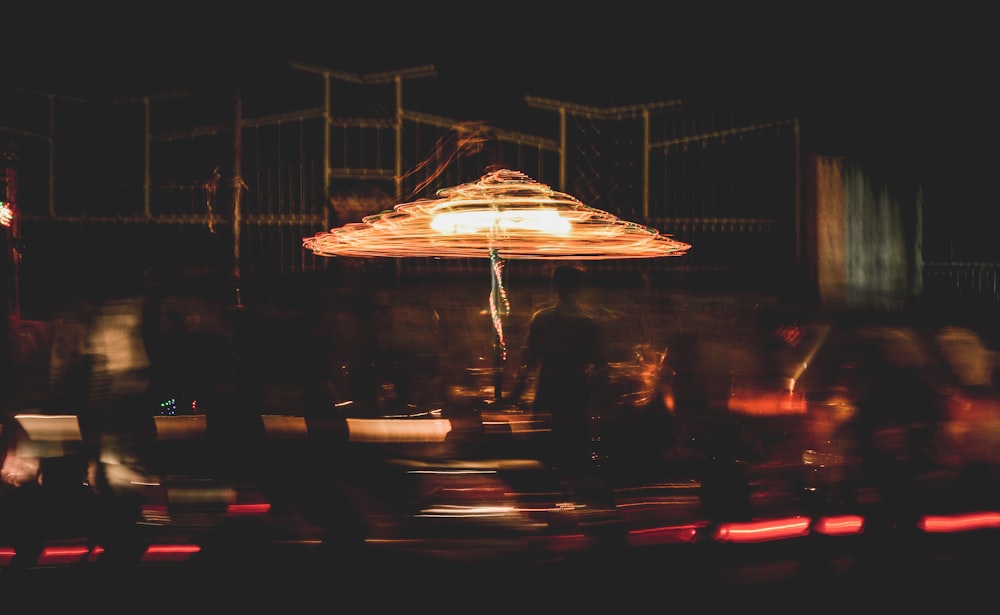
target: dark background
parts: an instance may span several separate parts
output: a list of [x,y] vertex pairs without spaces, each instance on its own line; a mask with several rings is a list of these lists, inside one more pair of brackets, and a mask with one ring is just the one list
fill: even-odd
[[8,86],[94,99],[148,95],[183,89],[190,91],[230,90],[250,76],[296,61],[361,74],[433,65],[435,77],[412,81],[407,107],[460,119],[481,120],[498,127],[531,130],[525,95],[604,107],[680,99],[687,106],[761,108],[799,118],[805,147],[823,154],[844,155],[906,175],[936,196],[928,201],[975,227],[995,202],[991,177],[997,166],[997,93],[994,83],[998,47],[986,9],[875,8],[863,3],[774,8],[735,4],[615,3],[598,5],[536,3],[387,5],[380,3],[313,5],[270,3],[231,7],[155,5],[142,8],[40,3],[4,10],[4,77]]
[[672,3],[657,5],[618,3],[586,9],[581,5],[504,4],[454,7],[427,5],[344,5],[328,10],[265,2],[258,10],[194,7],[172,4],[137,12],[33,2],[32,8],[5,10],[4,45],[7,78],[30,85],[59,87],[67,93],[133,93],[183,85],[217,86],[268,63],[295,60],[361,73],[432,64],[438,68],[441,96],[452,104],[500,119],[528,94],[569,99],[585,104],[622,105],[672,97],[791,105],[831,130],[831,140],[850,123],[869,122],[849,132],[893,143],[904,126],[912,142],[970,138],[966,129],[995,129],[995,120],[974,114],[990,111],[997,98],[992,85],[997,47],[986,9],[944,12],[932,8],[895,10],[840,4],[797,12],[699,3],[698,10]]

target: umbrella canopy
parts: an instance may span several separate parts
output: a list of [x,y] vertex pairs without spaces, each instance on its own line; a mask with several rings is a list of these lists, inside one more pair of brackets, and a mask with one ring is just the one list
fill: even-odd
[[304,239],[304,247],[320,256],[369,257],[429,257],[587,260],[681,256],[689,250],[690,244],[678,241],[647,226],[625,221],[607,212],[586,205],[570,195],[556,191],[518,171],[503,169],[488,173],[475,182],[438,190],[436,199],[424,199],[396,205],[393,209]]
[[485,174],[478,181],[439,190],[436,199],[423,199],[396,205],[393,209],[303,239],[303,247],[318,255],[367,258],[378,257],[487,258],[491,260],[492,284],[490,307],[494,330],[496,374],[495,395],[500,398],[500,366],[507,358],[502,319],[509,314],[509,304],[503,282],[504,259],[592,260],[681,256],[689,250],[690,244],[678,241],[650,227],[622,220],[608,212],[587,206],[572,196],[556,191],[516,170],[500,169]]

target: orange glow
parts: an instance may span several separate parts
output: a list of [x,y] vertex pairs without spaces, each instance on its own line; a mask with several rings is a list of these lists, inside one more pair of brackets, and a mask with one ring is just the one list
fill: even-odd
[[452,430],[450,419],[422,419],[386,418],[371,419],[357,418],[346,418],[349,435],[349,441],[357,442],[444,442],[447,435]]
[[858,534],[862,532],[864,527],[864,521],[863,517],[856,515],[841,515],[843,516],[825,517],[818,520],[813,524],[813,529],[816,533],[825,535],[834,536],[853,534]]
[[0,202],[0,225],[6,227],[10,227],[13,221],[14,213],[12,209],[8,204],[4,202]]
[[748,522],[736,522],[720,524],[713,534],[713,539],[721,542],[738,543],[761,542],[806,536],[810,530],[810,519],[803,517],[780,518]]
[[986,529],[993,529],[1000,528],[1000,512],[991,511],[949,515],[925,515],[918,523],[918,527],[927,533],[948,533]]
[[728,400],[728,407],[730,411],[740,414],[759,416],[771,416],[805,414],[807,407],[804,395],[793,391],[733,391]]
[[691,245],[673,239],[649,227],[624,221],[609,213],[587,206],[570,195],[555,191],[517,171],[503,169],[488,173],[475,182],[439,190],[436,199],[424,199],[396,205],[393,209],[304,239],[303,247],[321,256],[374,257],[436,257],[526,259],[564,259],[581,260],[678,256],[685,254]]

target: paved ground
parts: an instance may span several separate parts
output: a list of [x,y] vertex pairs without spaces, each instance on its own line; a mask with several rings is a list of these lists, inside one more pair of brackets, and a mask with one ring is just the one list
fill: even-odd
[[996,536],[983,541],[956,541],[947,546],[903,542],[864,552],[863,557],[786,557],[778,550],[766,557],[721,553],[692,556],[662,550],[626,551],[545,563],[445,563],[424,558],[382,558],[342,561],[289,552],[262,560],[256,558],[210,559],[184,565],[152,566],[119,570],[97,567],[0,572],[0,585],[6,598],[37,602],[41,608],[63,605],[81,608],[103,606],[112,610],[178,608],[200,612],[225,608],[278,608],[291,613],[329,603],[330,607],[378,612],[383,608],[418,608],[444,612],[510,608],[531,611],[554,608],[580,608],[587,612],[662,609],[684,606],[702,610],[763,608],[770,612],[825,612],[941,606],[957,612],[992,598],[998,568],[990,557]]

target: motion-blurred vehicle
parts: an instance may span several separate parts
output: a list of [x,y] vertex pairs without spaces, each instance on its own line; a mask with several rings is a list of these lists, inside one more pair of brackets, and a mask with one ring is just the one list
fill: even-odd
[[[905,535],[924,536],[943,533],[991,531],[997,529],[998,491],[997,472],[997,390],[987,380],[993,353],[966,344],[964,359],[957,357],[955,328],[893,315],[850,315],[795,323],[794,348],[787,343],[780,353],[758,355],[764,367],[755,373],[733,373],[727,406],[734,434],[732,455],[742,460],[746,471],[745,507],[729,507],[726,514],[757,523],[782,517],[801,520],[805,534],[833,537],[855,536],[854,540],[872,543]],[[971,362],[978,365],[975,384],[959,374]],[[767,333],[789,333],[790,324]]]
[[142,549],[140,556],[146,562],[184,561],[193,557],[229,556],[236,554],[258,555],[267,551],[271,540],[270,503],[263,492],[260,479],[248,451],[240,448],[240,442],[255,442],[236,433],[228,434],[225,427],[215,425],[222,418],[196,413],[160,413],[150,417],[151,429],[128,435],[128,446],[120,458],[123,476],[127,476],[128,490],[139,503],[141,516],[137,533]]
[[104,465],[93,442],[85,438],[77,415],[20,412],[4,428],[4,448],[2,456],[2,485],[0,489],[0,565],[21,569],[39,566],[53,566],[75,564],[107,558],[128,557],[127,538],[137,519],[138,509],[129,500],[113,490],[107,482]]
[[[411,554],[451,561],[549,561],[604,552],[608,549],[695,541],[702,527],[697,480],[687,459],[677,453],[671,440],[669,370],[661,353],[637,353],[630,361],[613,366],[611,403],[594,410],[593,472],[570,476],[548,464],[549,419],[528,406],[507,407],[490,397],[491,387],[473,383],[473,393],[458,395],[458,403],[424,407],[398,400],[381,400],[374,408],[346,399],[310,416],[264,416],[272,425],[267,447],[290,476],[292,467],[309,467],[301,490],[314,494],[298,500],[292,493],[272,498],[277,511],[284,501],[294,501],[304,517],[322,527],[323,541],[334,550],[386,554]],[[494,382],[495,373],[481,369],[481,379]],[[391,395],[400,389],[386,385],[378,389]],[[275,477],[269,484],[287,484]]]

